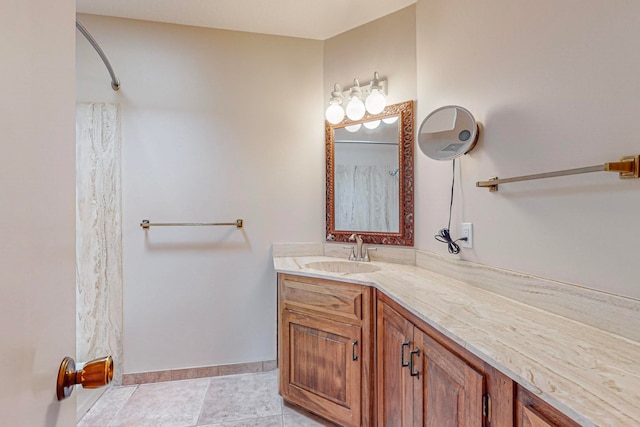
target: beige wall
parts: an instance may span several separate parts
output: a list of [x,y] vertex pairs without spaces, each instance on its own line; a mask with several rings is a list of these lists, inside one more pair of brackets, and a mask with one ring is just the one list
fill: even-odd
[[[421,0],[417,5],[418,118],[419,122],[432,110],[445,104],[458,104],[468,108],[485,127],[477,149],[460,161],[461,173],[454,206],[453,235],[458,235],[460,221],[474,223],[474,248],[462,252],[462,258],[633,297],[640,298],[637,273],[639,231],[637,213],[640,208],[640,182],[636,180],[621,181],[613,174],[598,173],[502,186],[496,194],[475,187],[475,182],[495,176],[505,177],[599,164],[640,152],[640,76],[640,57],[638,53],[640,2],[617,0],[509,2],[505,0],[473,1]],[[419,154],[416,163],[416,245],[421,248],[446,253],[446,247],[434,241],[433,234],[447,223],[451,162],[438,163]]]
[[75,169],[74,119],[75,115],[74,28],[75,1],[69,0],[48,2],[33,0],[11,0],[3,2],[0,17],[0,46],[2,89],[2,102],[0,106],[1,153],[0,158],[0,362],[0,374],[3,384],[0,388],[0,426],[75,426],[75,395],[63,402],[57,402],[55,386],[59,367],[64,356],[75,356],[75,229],[74,225]]
[[324,41],[324,73],[323,108],[326,108],[334,84],[338,83],[343,90],[353,86],[353,79],[357,78],[362,86],[367,85],[373,77],[374,71],[379,71],[380,77],[388,79],[388,104],[393,104],[409,100],[416,99],[416,71],[415,6],[413,5],[399,11]]
[[[474,249],[464,249],[461,258],[637,298],[640,294],[633,266],[640,252],[633,244],[640,239],[635,213],[640,206],[638,180],[620,181],[615,174],[600,173],[501,186],[499,194],[475,187],[475,182],[495,176],[505,177],[600,164],[639,152],[636,134],[640,132],[640,121],[634,119],[640,112],[640,62],[635,41],[640,38],[640,30],[633,20],[640,12],[640,5],[629,1],[550,2],[515,3],[499,0],[479,3],[470,1],[422,0],[413,6],[325,41],[324,82],[324,108],[334,82],[349,87],[354,76],[366,84],[373,69],[388,77],[390,102],[417,99],[416,129],[429,112],[444,105],[457,104],[468,108],[484,126],[476,151],[459,160],[452,230],[457,237],[461,221],[474,223]],[[447,254],[446,246],[433,240],[433,235],[447,225],[452,162],[435,162],[416,151],[416,247]]]
[[[478,148],[460,160],[452,229],[455,236],[461,221],[474,223],[474,248],[461,253],[465,259],[640,298],[632,267],[639,252],[632,244],[640,238],[633,209],[639,209],[638,181],[621,181],[615,176],[602,173],[503,186],[497,195],[474,187],[477,180],[590,165],[637,153],[640,65],[634,43],[640,32],[632,20],[640,11],[634,2],[536,2],[529,4],[492,0],[479,4],[469,1],[422,0],[417,4],[323,42],[88,16],[81,17],[110,57],[123,85],[120,92],[112,92],[104,66],[83,39],[77,42],[78,101],[120,102],[122,111],[123,153],[123,224],[125,303],[125,372],[133,372],[265,360],[275,358],[275,278],[268,254],[272,241],[314,241],[323,240],[324,180],[323,112],[334,82],[349,87],[356,76],[366,85],[374,70],[389,79],[389,103],[417,99],[416,126],[432,110],[448,103],[468,107],[484,127]],[[446,254],[446,248],[432,237],[447,221],[452,163],[433,161],[416,152],[416,247]],[[244,217],[246,229],[151,229],[146,235],[137,224],[143,219],[158,221],[224,221]]]
[[[78,101],[112,102],[121,104],[122,126],[124,325],[124,373],[269,360],[276,358],[276,277],[269,257],[272,241],[319,241],[323,238],[324,186],[324,157],[322,83],[322,42],[308,40],[91,16],[80,16],[84,24],[106,51],[123,86],[119,92],[112,92],[106,70],[91,47],[78,34],[77,47]],[[138,226],[143,219],[159,222],[225,222],[243,218],[246,226],[239,231],[233,227],[151,228],[147,233]]]

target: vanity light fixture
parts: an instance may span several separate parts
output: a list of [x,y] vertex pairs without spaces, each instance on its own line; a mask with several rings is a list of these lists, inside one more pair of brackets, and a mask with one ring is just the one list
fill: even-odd
[[361,128],[362,124],[359,123],[354,125],[345,126],[345,130],[346,130],[349,132],[356,132]]
[[366,109],[370,114],[377,114],[381,113],[384,109],[386,105],[386,97],[383,91],[380,82],[378,73],[374,71],[374,79],[370,83],[370,95],[366,99],[365,103]]
[[358,79],[354,79],[354,85],[351,89],[349,96],[350,100],[349,101],[346,108],[346,114],[348,118],[354,121],[360,120],[364,117],[366,110],[365,105],[362,100],[362,91],[360,87]]
[[[367,86],[360,86],[358,79],[354,79],[354,84],[351,88],[341,91],[340,86],[335,84],[329,101],[329,105],[325,113],[325,117],[330,124],[339,124],[344,118],[346,109],[346,116],[353,121],[357,121],[363,118],[366,112],[370,114],[380,114],[386,106],[387,80],[380,80],[378,72],[374,72],[374,77]],[[349,100],[345,108],[343,105],[345,99]]]
[[334,84],[334,91],[332,91],[330,100],[330,104],[326,111],[325,116],[328,122],[332,124],[336,124],[341,122],[344,118],[345,112],[342,106],[343,101],[344,97],[342,93],[338,84]]

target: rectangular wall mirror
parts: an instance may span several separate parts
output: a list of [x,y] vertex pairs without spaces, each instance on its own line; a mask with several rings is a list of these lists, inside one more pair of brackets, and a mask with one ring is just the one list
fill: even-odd
[[367,114],[362,120],[354,121],[347,119],[336,125],[326,124],[326,241],[346,242],[353,233],[361,234],[365,243],[409,246],[413,246],[414,210],[413,196],[414,176],[413,171],[414,155],[414,124],[413,101],[387,106],[383,112],[377,115]]

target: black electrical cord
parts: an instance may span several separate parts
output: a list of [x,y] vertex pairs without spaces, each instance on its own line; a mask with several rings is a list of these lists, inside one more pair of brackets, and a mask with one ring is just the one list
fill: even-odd
[[456,159],[453,159],[453,168],[451,189],[450,202],[449,215],[449,219],[447,228],[441,229],[438,234],[433,237],[438,241],[447,244],[449,253],[454,254],[458,254],[460,251],[460,246],[456,242],[462,240],[466,241],[468,239],[465,237],[455,240],[453,240],[450,235],[450,226],[452,214],[453,199],[454,195],[455,175],[455,165]]

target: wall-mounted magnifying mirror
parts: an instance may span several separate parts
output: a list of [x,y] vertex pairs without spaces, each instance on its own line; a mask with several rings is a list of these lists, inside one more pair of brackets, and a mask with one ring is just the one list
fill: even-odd
[[475,147],[479,133],[479,128],[472,114],[464,108],[457,106],[445,106],[434,111],[425,118],[420,127],[418,135],[418,146],[426,156],[436,160],[451,160],[469,152]]

